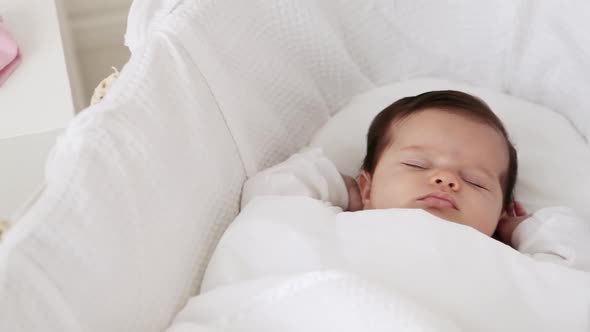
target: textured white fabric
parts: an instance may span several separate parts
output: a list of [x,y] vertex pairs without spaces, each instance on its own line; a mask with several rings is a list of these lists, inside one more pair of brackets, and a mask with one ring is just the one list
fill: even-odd
[[326,158],[320,148],[308,148],[299,153],[295,154],[286,161],[260,172],[246,182],[243,188],[241,206],[245,207],[255,196],[270,195],[291,195],[304,196],[328,202],[344,210],[348,207],[349,201],[348,192],[343,179],[333,162]]
[[423,78],[396,83],[381,87],[355,97],[323,127],[313,136],[310,145],[322,147],[325,153],[336,165],[340,172],[353,176],[358,175],[366,149],[366,136],[369,125],[375,115],[396,100],[428,91],[452,89],[468,92],[483,99],[502,120],[518,151],[519,173],[515,193],[516,199],[521,202],[527,210],[533,212],[546,206],[569,206],[590,222],[590,206],[588,199],[590,195],[590,174],[587,170],[590,163],[590,147],[565,117],[551,110],[493,90],[447,80]]
[[292,331],[320,332],[328,331],[355,332],[360,331],[383,332],[387,331],[406,332],[449,332],[460,331],[457,325],[442,315],[434,313],[406,297],[401,293],[389,288],[373,284],[353,275],[332,271],[319,271],[291,277],[269,277],[241,283],[212,291],[192,299],[177,317],[168,332],[229,331],[259,332]]
[[175,311],[199,285],[199,277],[217,238],[238,210],[240,186],[245,176],[283,160],[306,144],[323,123],[354,95],[380,85],[418,76],[440,76],[500,90],[549,106],[568,117],[588,137],[590,100],[583,98],[589,87],[587,76],[587,24],[584,1],[562,2],[528,0],[483,3],[464,0],[435,4],[426,1],[352,0],[276,0],[272,1],[190,0],[138,2],[130,18],[128,40],[133,56],[106,99],[74,120],[57,146],[47,168],[47,189],[0,245],[0,329],[8,331],[158,331],[170,321]]
[[581,219],[572,209],[564,207],[546,208],[536,212],[516,228],[512,236],[512,243],[519,251],[529,255],[536,259],[554,262],[573,268],[590,272],[590,221]]
[[[277,1],[253,0],[249,1],[211,1],[199,2],[198,19],[186,27],[190,32],[179,37],[196,57],[197,64],[201,69],[217,100],[239,149],[248,174],[253,175],[259,170],[285,159],[306,143],[310,137],[348,97],[373,86],[350,55],[345,41],[340,38],[338,15],[326,15],[340,12],[357,20],[356,9],[365,5],[361,2],[300,0],[294,1]],[[339,6],[339,10],[333,11],[325,6]]]
[[520,96],[555,110],[567,116],[587,139],[590,140],[590,101],[583,92],[590,89],[590,52],[590,35],[584,32],[590,29],[586,14],[590,12],[590,2],[581,0],[564,2],[544,1],[524,1],[518,25],[519,36],[513,41],[512,51],[506,57],[508,63],[505,78],[505,89],[516,96]]
[[164,19],[182,0],[133,0],[128,14],[127,25],[124,42],[131,52],[134,53],[143,46],[147,39],[149,34],[156,28],[160,20]]
[[328,269],[350,272],[370,282],[381,284],[389,289],[401,292],[420,304],[453,321],[466,331],[569,331],[582,332],[590,330],[590,273],[567,268],[557,264],[537,261],[469,227],[445,221],[423,210],[413,209],[366,210],[349,213],[312,198],[297,196],[259,196],[251,201],[229,227],[213,255],[203,283],[203,290],[209,290],[247,280]]
[[[282,0],[276,1],[255,0],[246,2],[226,1],[199,1],[198,18],[189,28],[198,41],[186,42],[199,56],[197,61],[215,94],[241,153],[248,175],[284,160],[307,142],[311,134],[354,95],[377,86],[411,78],[429,76],[457,80],[505,92],[547,106],[568,116],[584,135],[589,136],[590,100],[584,97],[590,86],[585,70],[588,66],[581,54],[585,54],[588,25],[583,11],[568,10],[568,15],[561,15],[561,4],[550,1],[509,1],[482,3],[465,0],[447,2],[374,0],[368,1],[346,0]],[[568,41],[567,45],[555,39],[548,43],[530,43],[528,39],[538,35],[536,28],[548,23],[552,35]],[[579,1],[566,7],[589,6]],[[565,66],[581,70],[562,71]],[[550,78],[542,75],[551,72]]]
[[152,36],[148,45],[126,65],[117,82],[102,102],[78,115],[60,138],[47,165],[47,187],[37,202],[17,223],[0,245],[0,331],[126,331],[162,331],[189,297],[197,292],[206,262],[222,232],[238,211],[241,188],[245,175],[231,136],[198,70],[182,46],[165,34],[159,33]]

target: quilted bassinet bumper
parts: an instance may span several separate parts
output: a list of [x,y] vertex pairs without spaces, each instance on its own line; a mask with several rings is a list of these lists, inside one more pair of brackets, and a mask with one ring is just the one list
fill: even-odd
[[[0,245],[0,331],[162,331],[190,296],[196,294],[209,257],[224,229],[238,212],[241,187],[246,177],[287,157],[307,143],[312,134],[352,96],[377,86],[418,76],[443,77],[505,91],[563,112],[587,138],[590,134],[590,101],[584,95],[590,88],[588,55],[587,24],[583,13],[590,9],[586,2],[527,1],[494,3],[473,2],[304,0],[200,1],[166,1],[150,20],[133,25],[128,36],[133,55],[105,100],[76,116],[56,145],[46,167],[46,189]],[[130,22],[139,21],[132,11]]]

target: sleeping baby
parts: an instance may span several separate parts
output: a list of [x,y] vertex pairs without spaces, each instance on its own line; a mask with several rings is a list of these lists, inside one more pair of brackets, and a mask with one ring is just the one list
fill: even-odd
[[302,195],[321,200],[351,212],[359,210],[401,208],[424,210],[444,220],[471,227],[488,236],[493,237],[536,259],[556,262],[576,269],[590,270],[589,226],[568,208],[547,208],[530,215],[513,197],[518,167],[517,154],[501,121],[485,103],[474,96],[458,91],[434,91],[398,100],[379,113],[373,121],[368,131],[366,153],[358,179],[340,175],[334,164],[322,154],[321,149],[307,149],[284,162],[258,174],[246,182],[242,200],[242,207],[257,195]]

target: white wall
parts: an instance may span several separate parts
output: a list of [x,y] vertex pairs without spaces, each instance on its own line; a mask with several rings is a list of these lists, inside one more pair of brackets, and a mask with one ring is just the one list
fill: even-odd
[[98,83],[112,72],[111,66],[115,66],[120,69],[128,61],[129,53],[124,44],[124,34],[126,27],[127,16],[132,0],[62,0],[73,42],[73,49],[78,62],[79,71],[81,76],[81,89],[87,106],[94,89]]

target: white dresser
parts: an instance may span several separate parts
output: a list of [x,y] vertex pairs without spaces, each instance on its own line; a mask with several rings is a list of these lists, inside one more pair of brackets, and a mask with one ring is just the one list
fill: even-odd
[[77,78],[76,68],[71,66],[69,76],[65,58],[73,53],[66,38],[65,49],[60,30],[60,12],[54,0],[0,0],[0,13],[4,18],[5,25],[17,41],[22,51],[22,62],[19,67],[0,89],[0,219],[13,219],[26,202],[43,186],[45,160],[57,136],[74,114],[74,101],[79,99],[73,97],[80,95],[76,88],[72,90],[71,77]]

